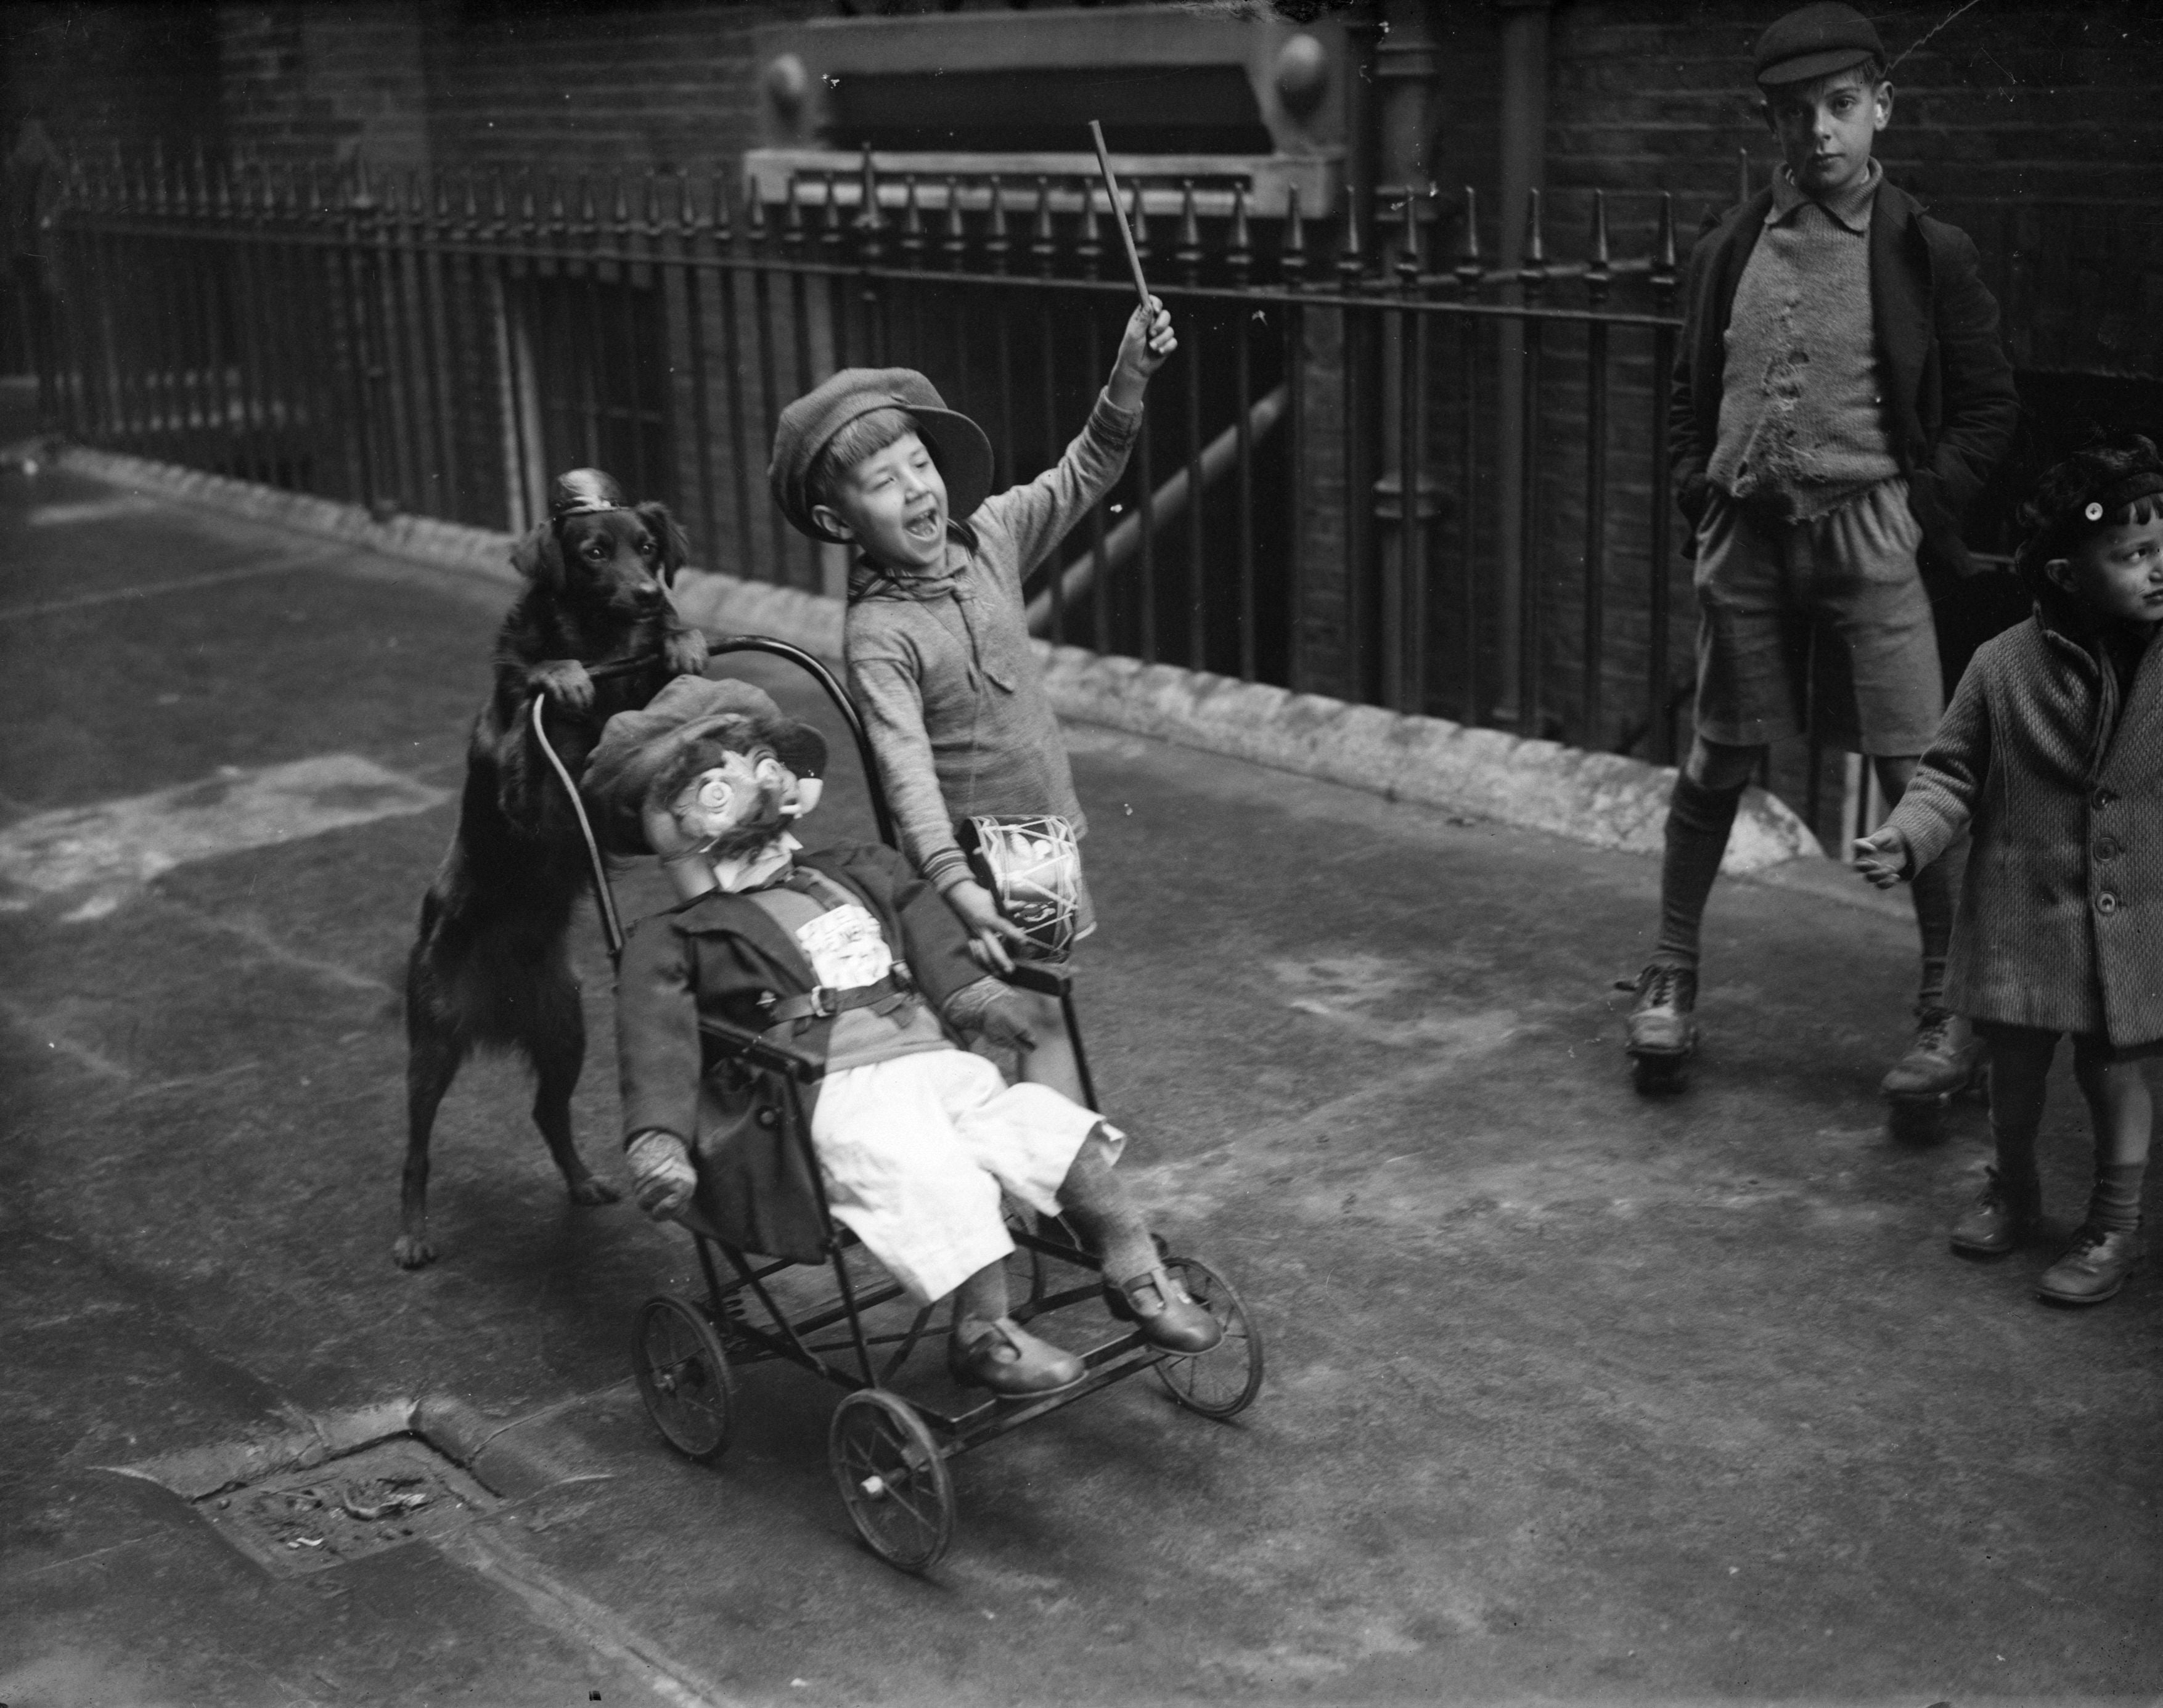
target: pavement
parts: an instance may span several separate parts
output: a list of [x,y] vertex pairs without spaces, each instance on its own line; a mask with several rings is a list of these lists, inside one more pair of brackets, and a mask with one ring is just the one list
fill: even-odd
[[[2158,1274],[2084,1313],[2033,1299],[2047,1244],[1991,1265],[1951,1256],[1945,1227],[1986,1160],[1982,1112],[1963,1103],[1930,1135],[1891,1134],[1873,1088],[1907,1027],[1914,930],[1833,870],[1783,884],[1722,881],[1708,915],[1705,1046],[1689,1092],[1649,1101],[1630,1090],[1612,983],[1648,946],[1658,876],[1652,862],[1086,725],[1070,730],[1102,930],[1082,951],[1078,999],[1108,1113],[1133,1134],[1125,1173],[1166,1234],[1233,1277],[1267,1340],[1267,1384],[1231,1424],[1178,1411],[1146,1379],[1120,1384],[956,1461],[961,1527],[947,1559],[921,1580],[890,1569],[856,1542],[826,1469],[830,1391],[770,1363],[741,1371],[742,1430],[714,1466],[679,1459],[654,1432],[627,1377],[630,1320],[642,1298],[690,1282],[689,1242],[622,1204],[569,1206],[506,1063],[469,1069],[438,1125],[431,1269],[393,1266],[404,1050],[394,991],[420,895],[442,851],[503,589],[42,469],[0,469],[0,1704],[1908,1703],[2163,1700]],[[477,1475],[528,1448],[484,1512],[328,1569],[291,1574],[225,1539],[217,1468],[316,1457],[412,1407],[454,1419]],[[574,1111],[588,1157],[620,1184],[606,956],[584,919],[575,942],[593,1045]],[[2043,1139],[2053,1239],[2078,1219],[2088,1162],[2083,1116],[2061,1082]],[[864,835],[863,790],[841,764],[812,832]],[[810,713],[809,688],[765,661],[746,668]],[[657,904],[651,874],[632,872],[626,908]]]

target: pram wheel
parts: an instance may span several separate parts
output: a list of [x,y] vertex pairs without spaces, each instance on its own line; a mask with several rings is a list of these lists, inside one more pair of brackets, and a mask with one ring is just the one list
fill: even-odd
[[830,1432],[830,1459],[842,1499],[859,1533],[876,1553],[893,1565],[912,1571],[925,1570],[943,1555],[953,1538],[956,1501],[950,1470],[925,1425],[909,1404],[882,1389],[865,1388],[847,1393],[834,1413]]
[[721,1339],[702,1310],[677,1297],[663,1294],[648,1299],[640,1310],[634,1346],[634,1370],[643,1402],[654,1423],[671,1445],[695,1461],[708,1462],[722,1454],[732,1434],[735,1419],[733,1386]]
[[1194,1258],[1176,1256],[1166,1259],[1165,1269],[1178,1278],[1192,1298],[1224,1327],[1223,1339],[1208,1352],[1189,1356],[1165,1355],[1155,1367],[1158,1379],[1176,1403],[1217,1420],[1228,1418],[1244,1409],[1257,1395],[1264,1374],[1264,1354],[1260,1335],[1233,1287],[1207,1265]]

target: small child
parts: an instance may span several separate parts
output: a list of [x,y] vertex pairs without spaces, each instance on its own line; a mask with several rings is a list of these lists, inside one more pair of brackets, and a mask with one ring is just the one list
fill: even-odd
[[[908,369],[841,370],[782,411],[768,473],[776,502],[793,527],[811,537],[855,545],[860,552],[850,578],[844,647],[850,692],[865,720],[907,855],[966,925],[980,965],[1007,972],[1026,939],[974,875],[956,831],[972,816],[1056,816],[1086,831],[1063,744],[1029,639],[1023,589],[1025,578],[1122,474],[1136,432],[1146,382],[1177,346],[1169,316],[1155,298],[1130,316],[1105,390],[1057,465],[1027,484],[988,496],[993,460],[988,438],[972,419],[948,409],[924,375]],[[1056,1001],[1017,992],[1037,1045],[1022,1056],[1021,1073],[1082,1099],[1080,1079]],[[1076,937],[1095,927],[1086,888],[1078,888]]]
[[2072,1035],[2076,1076],[2093,1121],[2098,1167],[2088,1212],[2070,1248],[2039,1280],[2040,1297],[2066,1304],[2097,1304],[2116,1295],[2140,1255],[2140,1196],[2153,1119],[2141,1060],[2163,1050],[2163,653],[2151,643],[2163,616],[2163,458],[2148,438],[2129,434],[2100,443],[2050,469],[2022,514],[2027,534],[2015,560],[2036,599],[2034,616],[1978,650],[1910,787],[1882,829],[1856,844],[1857,867],[1880,888],[1924,870],[1971,823],[1974,840],[1951,951],[1946,1001],[1972,1021],[1987,1044],[1995,1162],[1979,1199],[1953,1223],[1950,1243],[1959,1252],[1993,1256],[2013,1250],[2035,1232],[2041,1215],[2035,1151],[2047,1072],[2060,1034]]
[[[714,1019],[773,1036],[825,1061],[826,1072],[807,1092],[811,1140],[830,1208],[919,1304],[955,1296],[949,1365],[956,1379],[1010,1396],[1054,1393],[1084,1379],[1081,1360],[1020,1328],[1008,1313],[1002,1192],[1043,1214],[1066,1213],[1103,1262],[1108,1305],[1153,1344],[1189,1354],[1216,1345],[1223,1328],[1170,1274],[1113,1167],[1124,1139],[1099,1117],[1042,1084],[1007,1085],[989,1061],[954,1045],[940,1021],[1025,1047],[1027,1027],[1009,988],[977,968],[963,926],[901,857],[880,845],[839,845],[805,857],[788,827],[818,802],[824,741],[750,684],[680,676],[647,706],[610,720],[582,783],[605,846],[658,855],[681,901],[631,930],[619,967],[617,1027],[627,1158],[641,1208],[662,1219],[693,1203],[746,1247],[778,1255],[815,1255],[788,1232],[788,1207],[762,1202],[755,1090],[728,1057],[706,1063],[699,1023]],[[768,1185],[794,1166],[793,1148],[767,1169]]]

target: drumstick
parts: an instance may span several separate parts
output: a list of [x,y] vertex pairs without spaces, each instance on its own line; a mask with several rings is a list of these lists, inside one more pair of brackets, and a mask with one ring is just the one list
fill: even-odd
[[1144,311],[1151,309],[1151,301],[1099,123],[1093,119],[1089,122],[1089,128],[1134,283]]

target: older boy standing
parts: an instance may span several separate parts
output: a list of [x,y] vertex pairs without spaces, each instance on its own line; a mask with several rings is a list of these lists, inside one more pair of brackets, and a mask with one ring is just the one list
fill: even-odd
[[[1921,572],[1969,573],[1958,521],[2008,447],[2019,413],[2012,374],[1972,241],[1885,181],[1872,150],[1893,109],[1877,30],[1850,5],[1820,0],[1773,22],[1756,44],[1754,72],[1784,163],[1773,185],[1710,226],[1692,254],[1669,410],[1677,500],[1694,528],[1700,619],[1695,736],[1673,792],[1666,830],[1659,940],[1637,980],[1626,1047],[1647,1087],[1670,1078],[1695,1047],[1700,919],[1744,790],[1770,741],[1799,734],[1813,714],[1821,736],[1868,755],[1889,801],[1903,794],[1944,710],[1935,631]],[[1923,959],[1915,1038],[1883,1087],[1894,1100],[1940,1097],[1977,1081],[1983,1058],[1967,1022],[1946,1009],[1943,984],[1959,877],[1942,862],[1914,886]],[[1814,621],[1820,632],[1815,694],[1797,636]]]

